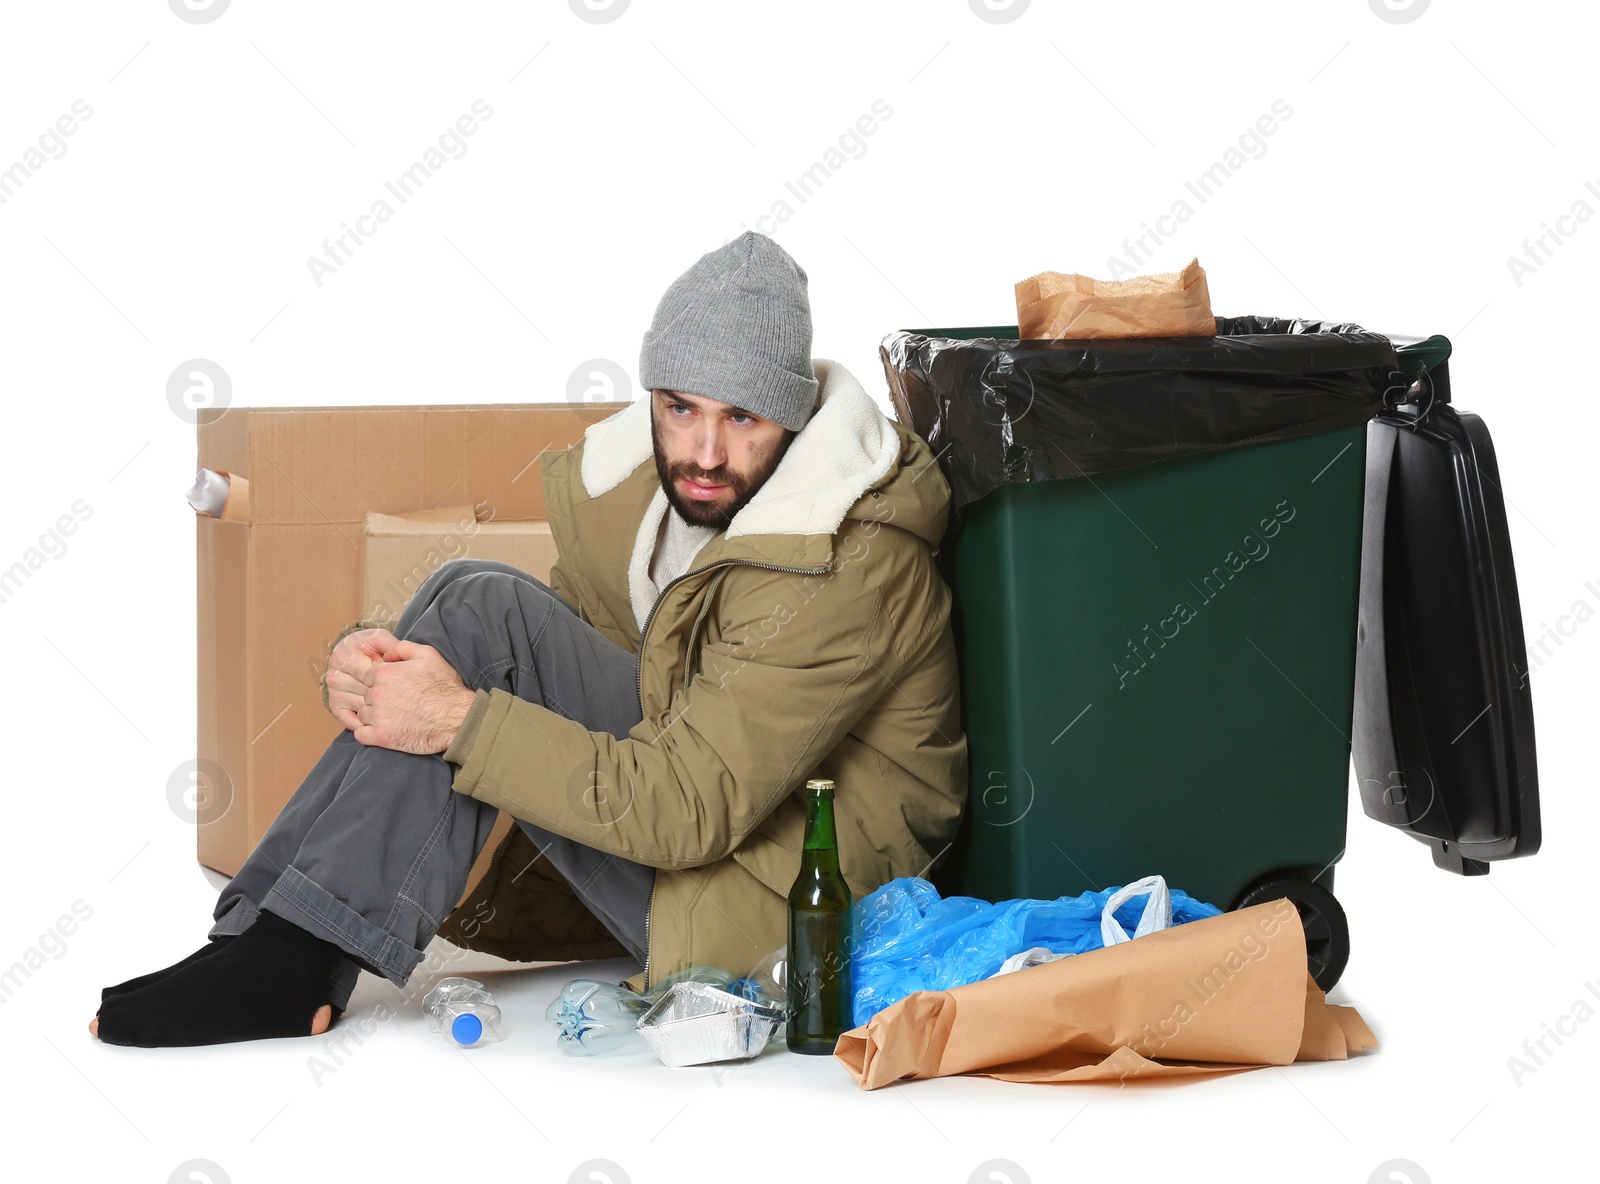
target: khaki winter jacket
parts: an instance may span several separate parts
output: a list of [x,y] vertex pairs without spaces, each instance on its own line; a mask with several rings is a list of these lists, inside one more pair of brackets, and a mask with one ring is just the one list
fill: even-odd
[[[786,898],[801,862],[806,778],[833,778],[841,869],[857,898],[895,876],[924,874],[955,836],[967,793],[967,745],[961,730],[949,592],[932,559],[949,513],[950,490],[924,441],[885,417],[844,366],[816,358],[820,405],[758,494],[662,593],[641,633],[630,604],[629,572],[648,563],[655,533],[638,529],[661,487],[652,456],[648,397],[588,429],[579,445],[543,460],[545,504],[560,557],[551,574],[552,589],[605,636],[641,656],[638,690],[643,718],[625,740],[598,733],[501,689],[481,690],[445,759],[457,765],[454,789],[555,832],[657,869],[647,920],[647,966],[627,984],[642,991],[673,970],[709,964],[741,975],[786,941]],[[557,875],[527,869],[540,861],[519,828],[512,828],[481,880],[440,931],[456,943],[520,960],[568,960],[624,952]]]

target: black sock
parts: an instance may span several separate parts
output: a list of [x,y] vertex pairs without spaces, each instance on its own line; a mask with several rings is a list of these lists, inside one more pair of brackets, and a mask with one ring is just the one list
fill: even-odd
[[180,961],[170,966],[125,981],[102,989],[102,1002],[115,995],[125,994],[161,979],[198,959],[208,956],[224,947],[235,935],[230,934],[207,940],[206,944]]
[[343,952],[336,946],[264,909],[255,922],[220,950],[196,959],[147,985],[103,1001],[99,1017],[98,1036],[105,1043],[146,1047],[192,1046],[277,1037],[309,1035],[316,1010],[328,1002],[329,971]]

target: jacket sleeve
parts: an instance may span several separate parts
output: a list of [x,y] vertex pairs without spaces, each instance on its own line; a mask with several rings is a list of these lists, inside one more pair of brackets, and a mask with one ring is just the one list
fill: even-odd
[[734,569],[742,584],[721,616],[720,639],[700,647],[700,669],[662,713],[640,721],[623,740],[595,731],[499,688],[478,692],[470,738],[465,725],[446,758],[460,762],[452,788],[574,840],[660,869],[699,866],[727,856],[813,771],[893,682],[897,652],[882,595],[862,578],[863,563],[820,577],[804,577],[746,566]]

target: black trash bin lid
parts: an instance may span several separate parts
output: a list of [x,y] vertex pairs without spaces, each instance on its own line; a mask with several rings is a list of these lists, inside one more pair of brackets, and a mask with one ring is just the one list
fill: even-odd
[[1403,365],[1427,353],[1406,404],[1381,413],[1369,423],[1352,755],[1365,813],[1429,845],[1436,865],[1461,874],[1483,874],[1492,860],[1534,854],[1541,840],[1531,685],[1502,487],[1492,442],[1483,419],[1449,404],[1448,341],[1402,342]]

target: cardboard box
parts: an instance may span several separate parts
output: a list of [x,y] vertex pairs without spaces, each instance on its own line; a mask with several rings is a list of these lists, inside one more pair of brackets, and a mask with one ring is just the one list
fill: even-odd
[[206,409],[199,414],[197,466],[244,476],[249,482],[248,519],[228,520],[197,514],[198,759],[203,791],[198,830],[199,861],[225,874],[233,874],[340,729],[322,707],[320,681],[333,640],[344,626],[363,617],[362,573],[366,519],[371,510],[393,515],[469,503],[486,518],[516,520],[544,518],[539,456],[575,444],[587,426],[625,406],[620,403],[575,408],[564,404],[455,405]]
[[542,519],[512,521],[484,517],[484,506],[465,505],[396,515],[370,511],[366,517],[363,575],[362,619],[395,621],[425,579],[447,561],[468,556],[503,561],[546,583],[557,554],[548,522]]

